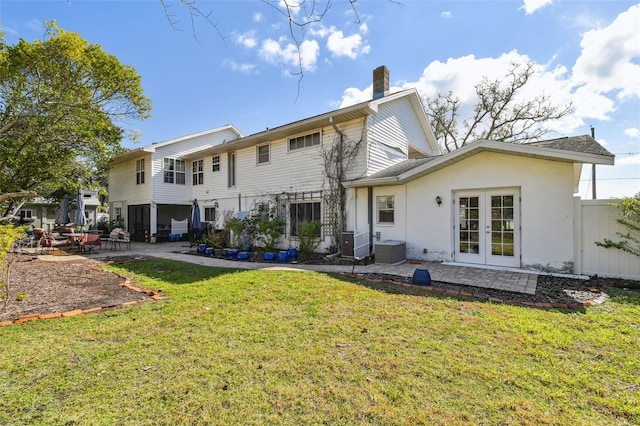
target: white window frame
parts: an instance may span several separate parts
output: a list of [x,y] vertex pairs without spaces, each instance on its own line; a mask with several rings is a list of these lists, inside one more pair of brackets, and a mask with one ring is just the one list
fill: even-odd
[[313,132],[289,138],[288,140],[287,147],[289,152],[294,151],[310,148],[316,146],[320,146],[322,141],[322,135],[320,131],[315,131],[317,132]]
[[[270,143],[263,144],[256,146],[256,164],[259,165],[269,164],[270,162],[270,145]],[[261,148],[266,148],[266,159],[260,157],[264,157],[265,153],[260,152]]]
[[17,214],[17,217],[23,219],[31,219],[35,217],[34,213],[33,215],[33,210],[29,209],[20,209]]
[[145,159],[143,158],[141,159],[137,159],[136,162],[136,185],[140,185],[145,183]]
[[164,183],[184,185],[186,184],[186,162],[185,160],[170,158],[163,158],[163,167]]
[[193,160],[192,163],[192,185],[195,186],[204,184],[204,160]]
[[212,172],[219,172],[220,170],[221,163],[220,160],[220,155],[216,155],[212,157]]
[[[393,195],[387,195],[383,196],[376,196],[376,202],[377,224],[383,224],[393,225],[395,222],[395,199]],[[391,221],[381,219],[381,212],[386,213],[391,213],[392,216]]]

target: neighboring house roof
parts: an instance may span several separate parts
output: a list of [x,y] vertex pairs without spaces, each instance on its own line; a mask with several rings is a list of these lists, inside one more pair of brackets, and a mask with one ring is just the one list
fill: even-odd
[[402,184],[434,172],[483,151],[504,153],[514,155],[573,163],[614,165],[614,156],[590,136],[584,136],[568,137],[532,143],[522,144],[484,140],[476,141],[454,151],[443,155],[421,159],[406,160],[368,177],[344,183],[346,187],[360,187]]
[[[408,89],[371,100],[311,117],[274,128],[269,128],[265,131],[237,139],[183,156],[184,160],[189,160],[247,147],[315,130],[321,127],[336,125],[356,119],[365,117],[376,112],[381,104],[387,103],[402,97],[408,97],[416,113],[422,129],[428,140],[430,146],[433,151],[439,152],[439,148],[416,89]],[[429,154],[422,152],[423,156]]]
[[153,153],[159,148],[184,141],[189,139],[208,135],[209,134],[216,133],[225,130],[230,130],[237,135],[238,139],[242,137],[241,132],[232,125],[227,125],[188,135],[149,145],[142,147],[128,150],[124,153],[119,155],[112,160],[110,165],[112,165],[127,161],[138,157],[144,153]]

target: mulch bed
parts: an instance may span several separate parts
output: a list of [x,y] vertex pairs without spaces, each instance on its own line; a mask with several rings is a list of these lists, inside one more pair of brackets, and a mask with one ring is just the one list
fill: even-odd
[[46,256],[40,257],[20,256],[11,265],[10,269],[8,301],[0,301],[0,325],[7,325],[16,322],[23,322],[34,319],[60,317],[123,307],[129,305],[159,298],[155,292],[136,288],[125,278],[113,272],[103,270],[99,267],[106,262],[76,256]]

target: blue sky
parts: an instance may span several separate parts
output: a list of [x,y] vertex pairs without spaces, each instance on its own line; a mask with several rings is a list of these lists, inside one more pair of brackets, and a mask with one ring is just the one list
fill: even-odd
[[[44,22],[55,19],[60,27],[77,33],[138,70],[146,95],[154,101],[151,119],[127,124],[130,129],[139,131],[138,142],[124,141],[125,147],[142,146],[229,124],[247,135],[371,98],[372,70],[381,64],[389,67],[392,90],[414,87],[425,97],[451,90],[468,106],[473,102],[474,86],[484,75],[492,79],[503,76],[512,62],[534,61],[538,74],[529,86],[531,94],[548,93],[557,104],[574,103],[574,112],[551,127],[550,137],[588,134],[593,125],[598,140],[616,155],[616,166],[597,166],[597,198],[628,196],[640,191],[640,3],[622,1],[560,1],[556,0],[484,1],[410,1],[362,0],[356,3],[357,19],[348,0],[334,0],[321,23],[307,25],[300,39],[304,78],[290,74],[299,70],[289,30],[280,1],[196,1],[200,10],[209,13],[214,26],[202,19],[196,19],[193,28],[187,9],[177,1],[166,0],[166,11],[159,0],[117,1],[74,0],[16,1],[0,0],[0,22],[10,44],[21,38],[30,41],[42,37]],[[590,167],[584,169],[579,195],[590,199]],[[174,28],[167,20],[167,10],[176,24]],[[294,12],[299,20],[303,12]]]

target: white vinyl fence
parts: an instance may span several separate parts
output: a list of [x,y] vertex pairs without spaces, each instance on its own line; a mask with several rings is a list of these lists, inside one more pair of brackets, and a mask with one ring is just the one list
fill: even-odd
[[619,210],[608,204],[616,200],[581,200],[577,198],[575,208],[574,236],[575,240],[574,245],[576,252],[574,258],[574,270],[577,274],[636,279],[640,279],[640,258],[617,249],[600,247],[595,245],[595,241],[602,241],[606,238],[619,241],[616,232],[627,232],[617,221],[621,214]]

